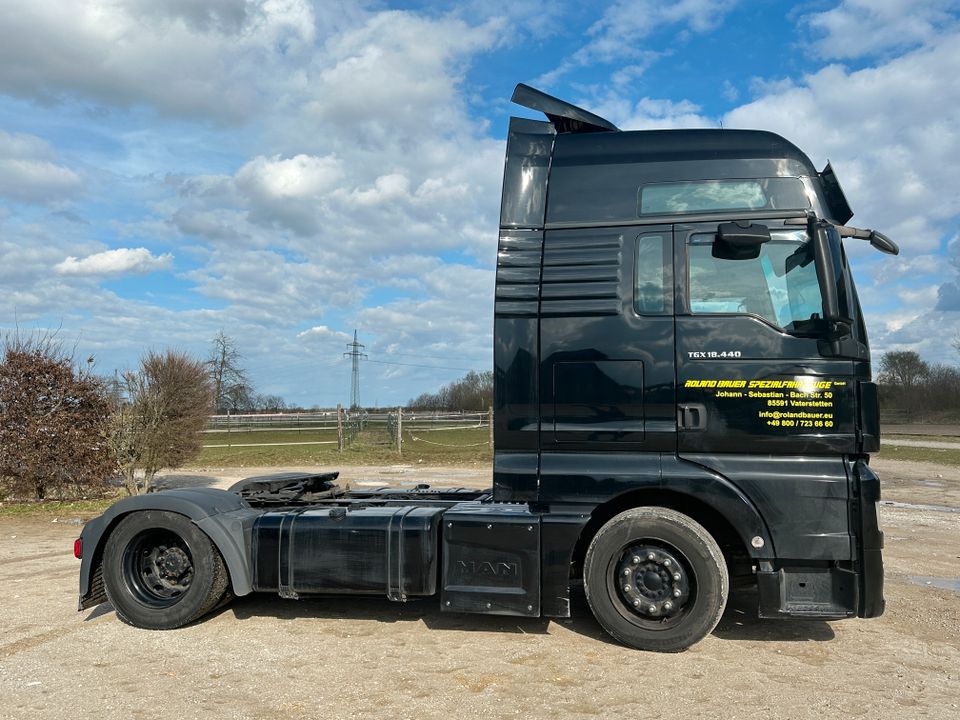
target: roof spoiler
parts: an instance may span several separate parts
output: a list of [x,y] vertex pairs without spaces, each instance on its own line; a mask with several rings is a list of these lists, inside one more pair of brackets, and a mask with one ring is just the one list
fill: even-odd
[[516,86],[511,99],[514,103],[545,114],[558,133],[576,133],[618,131],[617,127],[608,121],[590,112],[521,83]]

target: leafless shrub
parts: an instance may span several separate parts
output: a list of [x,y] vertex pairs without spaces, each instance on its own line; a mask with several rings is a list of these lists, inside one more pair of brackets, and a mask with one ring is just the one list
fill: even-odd
[[[124,397],[115,409],[110,423],[109,442],[123,477],[126,489],[132,494],[149,491],[156,473],[162,469],[178,467],[198,454],[202,446],[202,435],[213,400],[211,381],[205,364],[182,353],[168,350],[162,353],[149,352],[142,358],[139,371],[124,373],[121,382]],[[141,485],[138,476],[141,472],[144,478]]]
[[65,350],[55,333],[24,333],[18,330],[5,336],[3,343],[3,357],[0,363],[0,483],[11,496],[41,498],[73,496],[107,487],[113,466],[106,435],[109,416],[109,405],[102,382],[91,373],[92,357],[82,369],[77,367],[71,353]]

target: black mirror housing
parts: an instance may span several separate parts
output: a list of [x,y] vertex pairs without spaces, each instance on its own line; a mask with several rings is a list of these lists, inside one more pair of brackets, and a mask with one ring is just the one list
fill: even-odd
[[712,256],[722,259],[740,260],[753,259],[759,257],[761,245],[771,240],[769,228],[764,225],[735,221],[718,225],[718,231],[712,250]]

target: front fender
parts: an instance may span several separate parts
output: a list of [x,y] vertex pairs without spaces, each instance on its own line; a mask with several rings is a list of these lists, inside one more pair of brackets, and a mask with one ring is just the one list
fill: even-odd
[[106,597],[99,577],[104,547],[111,531],[123,517],[133,512],[149,510],[173,512],[188,517],[209,537],[221,554],[228,569],[234,594],[239,596],[252,593],[252,575],[249,550],[251,531],[254,520],[261,514],[235,493],[211,488],[190,488],[169,490],[126,498],[115,503],[102,515],[88,522],[81,531],[82,552],[79,587],[79,606],[81,610],[105,601]]

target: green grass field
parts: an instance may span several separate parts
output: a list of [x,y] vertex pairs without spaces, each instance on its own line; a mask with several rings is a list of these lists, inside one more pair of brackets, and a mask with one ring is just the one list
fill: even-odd
[[335,430],[272,430],[238,431],[204,433],[203,440],[203,445],[226,445],[284,443],[294,443],[320,441],[336,442],[337,435]]
[[0,502],[0,517],[14,518],[39,516],[53,518],[66,516],[75,517],[91,517],[101,514],[104,510],[126,494],[121,493],[102,498],[78,500],[16,501]]
[[[402,463],[422,463],[436,465],[462,465],[490,462],[493,457],[488,444],[489,428],[475,428],[458,430],[404,431],[402,454],[391,444],[384,427],[373,427],[359,434],[341,453],[335,445],[274,445],[259,447],[237,447],[246,443],[292,443],[316,440],[336,440],[335,433],[314,432],[310,433],[280,432],[230,433],[230,447],[205,448],[190,465],[210,467],[309,465],[380,465]],[[205,444],[227,444],[226,433],[210,433],[205,436]]]
[[881,435],[884,440],[890,440],[895,441],[899,440],[920,441],[929,441],[951,443],[955,443],[960,445],[960,436],[952,435],[919,435],[889,434],[881,431]]
[[877,456],[886,460],[898,460],[922,462],[928,462],[951,466],[960,466],[960,449],[948,449],[917,447],[907,447],[895,445],[883,444]]

